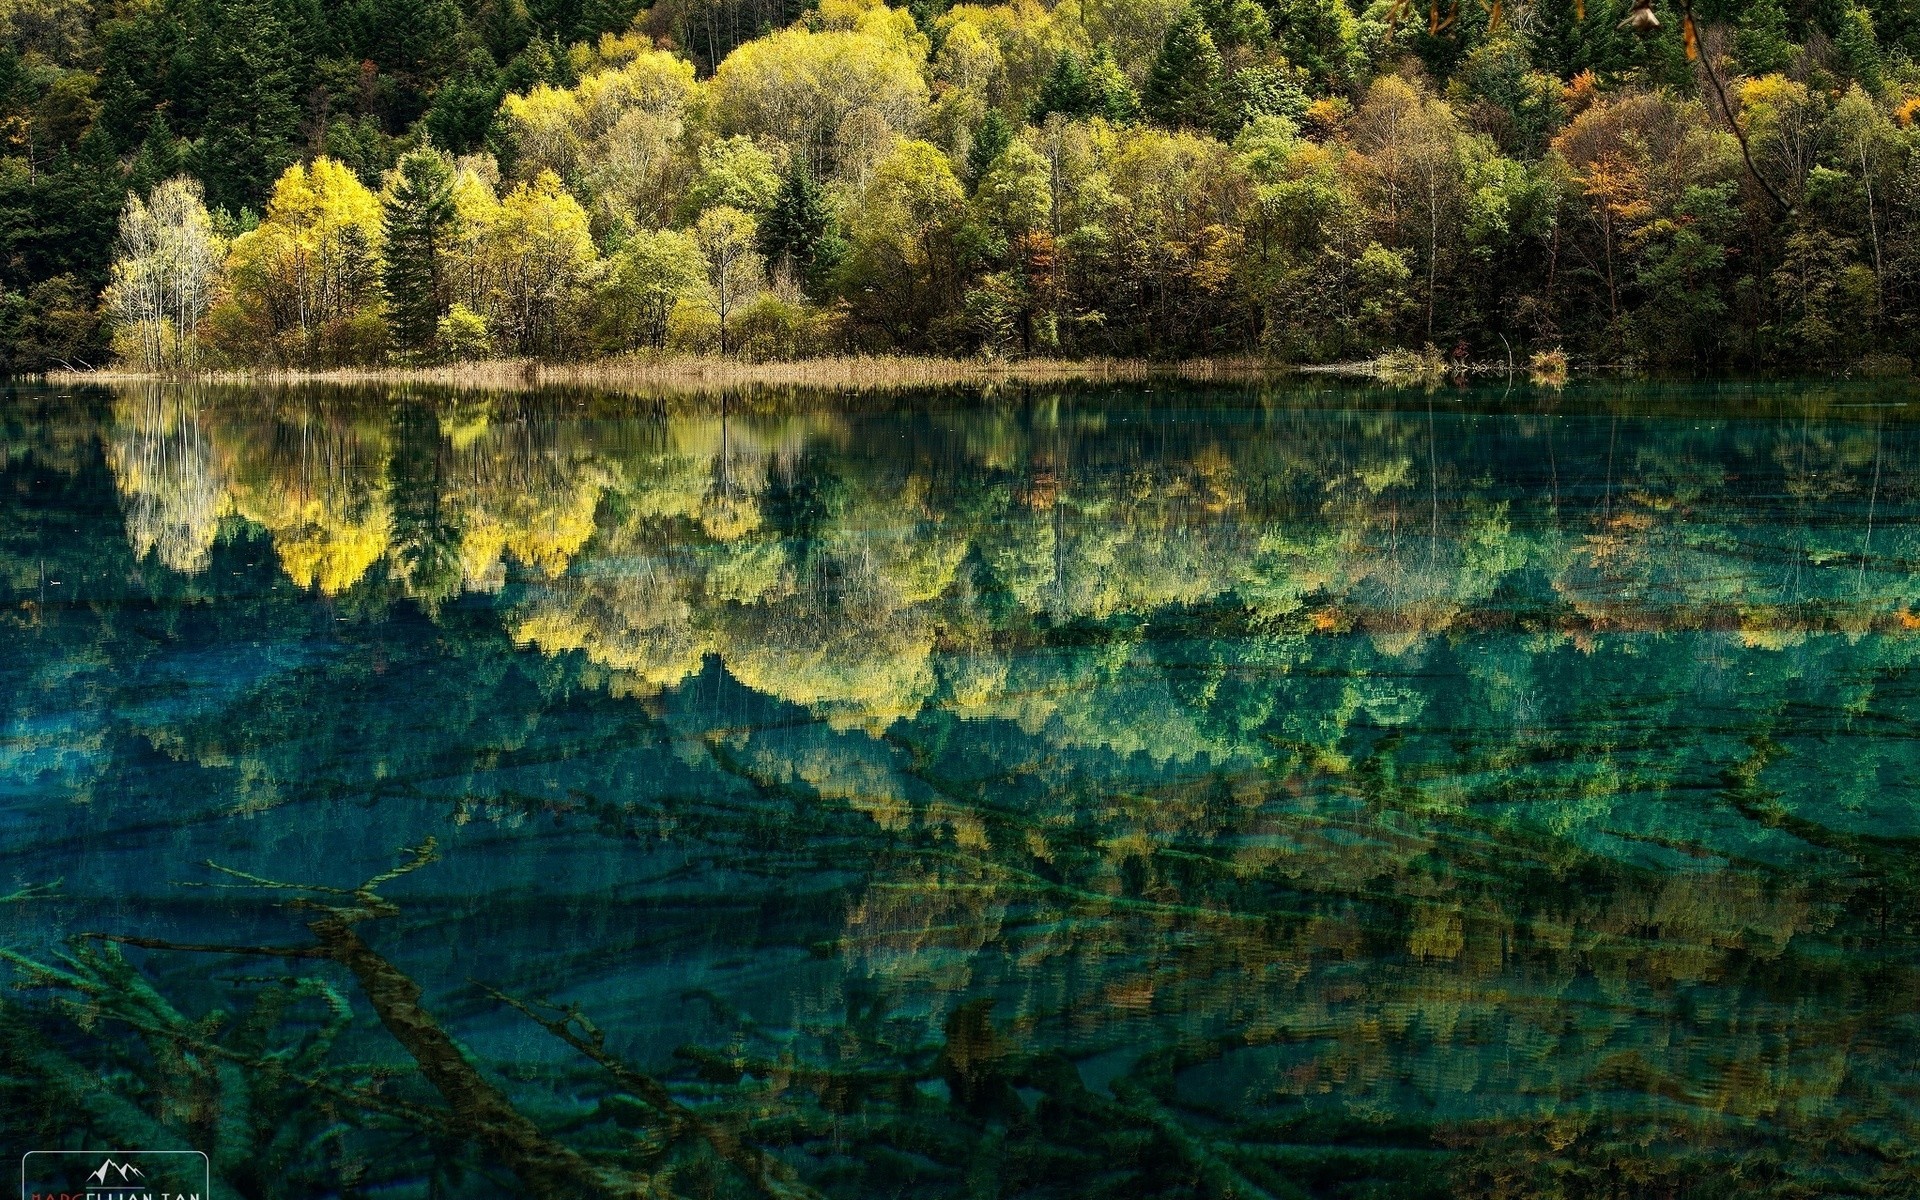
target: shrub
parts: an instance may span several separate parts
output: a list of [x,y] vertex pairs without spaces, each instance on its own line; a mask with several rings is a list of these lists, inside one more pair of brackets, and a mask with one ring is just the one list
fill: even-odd
[[462,304],[454,303],[446,314],[439,319],[436,329],[436,341],[442,353],[456,361],[468,361],[485,357],[491,350],[491,341],[486,317]]

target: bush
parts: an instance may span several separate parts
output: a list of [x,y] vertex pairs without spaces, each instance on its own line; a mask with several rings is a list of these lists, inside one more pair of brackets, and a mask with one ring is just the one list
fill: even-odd
[[676,305],[668,317],[666,342],[668,350],[682,353],[701,354],[711,353],[718,349],[720,326],[718,316],[705,305],[682,301]]
[[461,304],[455,302],[446,314],[439,319],[436,330],[436,343],[445,356],[455,361],[469,361],[485,357],[491,351],[491,341],[486,317]]
[[839,322],[835,311],[818,309],[802,300],[770,292],[762,295],[740,311],[732,323],[732,339],[742,357],[757,361],[795,359],[819,355],[834,350],[839,340]]
[[380,313],[369,309],[363,309],[349,316],[328,322],[321,327],[321,360],[327,365],[346,366],[378,363],[384,358],[389,339],[386,321]]

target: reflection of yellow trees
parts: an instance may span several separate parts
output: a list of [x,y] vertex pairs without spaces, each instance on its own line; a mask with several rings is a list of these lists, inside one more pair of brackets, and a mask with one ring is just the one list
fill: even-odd
[[[994,831],[936,867],[922,859],[880,874],[849,912],[843,948],[867,983],[892,993],[896,1014],[920,1014],[925,1039],[937,1040],[944,998],[994,980],[1020,998],[1000,1019],[1016,1031],[1040,1016],[1094,1044],[1172,1044],[1175,1095],[1212,1098],[1235,1121],[1276,1105],[1307,1103],[1361,1124],[1408,1112],[1408,1087],[1442,1127],[1490,1119],[1507,1130],[1549,1120],[1575,1138],[1635,1101],[1667,1105],[1673,1137],[1706,1141],[1752,1120],[1778,1121],[1808,1133],[1833,1115],[1844,1088],[1873,1088],[1874,1050],[1849,1051],[1843,1031],[1816,1021],[1783,1025],[1765,980],[1798,939],[1820,932],[1832,915],[1800,886],[1727,865],[1642,873],[1508,836],[1419,829],[1353,805],[1336,782],[1242,776],[1109,797],[1097,811],[975,810]],[[1644,1012],[1685,989],[1699,997],[1684,1037]],[[1581,889],[1528,884],[1586,869]],[[1380,937],[1398,925],[1401,954]]]
[[[382,428],[349,422],[335,423],[304,414],[272,428],[264,445],[242,443],[227,452],[235,513],[268,531],[288,577],[298,586],[333,596],[350,588],[387,552],[392,534],[392,517],[385,463],[388,447]],[[258,428],[250,423],[242,427],[249,433]]]
[[[1882,812],[1904,807],[1905,750],[1858,734],[1848,761],[1811,764],[1819,716],[1768,725],[1789,702],[1877,720],[1904,711],[1877,690],[1917,652],[1909,463],[1859,430],[1747,428],[1695,447],[1685,431],[1614,439],[1589,424],[1581,451],[1546,418],[1512,418],[1505,458],[1442,437],[1427,413],[1359,412],[1337,430],[1308,412],[1274,412],[1259,437],[1144,440],[1053,406],[1029,428],[999,412],[896,439],[837,420],[728,415],[572,421],[532,401],[449,404],[413,446],[392,421],[297,405],[198,412],[123,396],[109,452],[136,547],[196,570],[223,504],[269,529],[293,578],[336,590],[377,572],[388,541],[444,539],[467,588],[519,581],[507,619],[517,641],[591,661],[621,694],[655,695],[717,662],[748,689],[807,709],[815,719],[754,725],[686,703],[672,720],[711,724],[675,747],[685,763],[712,761],[844,835],[850,892],[839,950],[860,996],[809,995],[814,1012],[885,1009],[903,1045],[938,1044],[968,996],[999,995],[993,1036],[1067,1029],[1081,1046],[1161,1047],[1122,1073],[1167,1082],[1160,1095],[1367,1124],[1419,1111],[1476,1145],[1487,1128],[1570,1154],[1647,1111],[1675,1138],[1703,1144],[1764,1121],[1811,1142],[1852,1113],[1906,1114],[1883,1049],[1858,1041],[1891,1007],[1822,953],[1866,918],[1854,871],[1762,869],[1754,862],[1867,861]],[[1725,703],[1686,747],[1662,744],[1683,705]],[[1768,468],[1788,479],[1784,508],[1762,508],[1778,490],[1727,488],[1726,472]],[[1835,506],[1881,514],[1873,542]]]
[[[891,443],[866,444],[843,418],[711,413],[577,421],[543,398],[422,398],[440,406],[437,441],[398,479],[392,403],[297,395],[166,400],[131,391],[121,398],[112,455],[135,545],[186,571],[202,567],[219,514],[230,510],[266,529],[294,582],[336,594],[387,560],[387,577],[427,601],[436,587],[499,588],[515,566],[534,584],[511,618],[514,636],[550,652],[579,651],[640,693],[674,686],[715,655],[742,683],[848,726],[876,730],[935,703],[967,718],[1000,717],[1067,742],[1177,759],[1246,751],[1200,728],[1126,636],[1052,659],[1006,651],[1033,624],[1135,620],[1227,602],[1265,626],[1276,673],[1312,639],[1364,633],[1375,650],[1411,665],[1432,641],[1488,616],[1504,581],[1547,580],[1566,609],[1540,637],[1570,637],[1585,649],[1610,631],[1727,630],[1744,648],[1790,651],[1812,627],[1909,637],[1901,618],[1920,598],[1907,573],[1866,568],[1867,550],[1816,522],[1764,521],[1720,505],[1726,452],[1786,475],[1791,506],[1886,503],[1908,485],[1877,431],[1756,426],[1713,454],[1694,454],[1685,438],[1632,438],[1616,457],[1587,425],[1584,466],[1599,489],[1562,497],[1557,472],[1539,494],[1508,494],[1472,444],[1425,412],[1355,412],[1338,433],[1313,410],[1273,412],[1257,437],[1203,437],[1147,453],[1117,425],[1046,402],[1025,426],[998,409],[970,415],[941,437],[951,470],[902,462]],[[1420,699],[1379,680],[1355,679],[1320,715],[1331,730],[1362,714],[1375,724],[1402,725],[1420,713]],[[1505,428],[1551,462],[1575,449],[1553,416],[1513,417]],[[421,572],[421,541],[445,540],[450,583]],[[1905,526],[1882,522],[1873,555],[1903,554],[1912,540]]]

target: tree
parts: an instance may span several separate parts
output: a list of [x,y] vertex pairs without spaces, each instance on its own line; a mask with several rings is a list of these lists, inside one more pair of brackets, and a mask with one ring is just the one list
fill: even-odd
[[1346,0],[1273,0],[1268,6],[1272,36],[1287,61],[1307,71],[1311,78],[1323,88],[1350,86],[1358,81],[1365,60],[1360,24]]
[[455,168],[445,155],[427,148],[407,154],[391,173],[382,199],[385,248],[382,278],[388,309],[389,328],[396,345],[405,352],[420,352],[432,343],[440,316],[448,305],[445,261],[456,217],[453,195]]
[[492,348],[486,317],[456,301],[436,323],[436,340],[444,352],[456,361],[468,361],[484,357]]
[[493,225],[494,303],[490,322],[496,338],[505,336],[519,353],[553,355],[561,353],[575,331],[574,320],[582,292],[599,261],[585,212],[552,171],[542,171],[533,181],[519,184],[503,199]]
[[708,287],[706,299],[719,320],[719,347],[722,354],[728,351],[728,324],[736,309],[751,299],[764,281],[764,263],[755,249],[757,229],[752,215],[724,204],[704,212],[695,226],[694,238],[705,261]]
[[1197,9],[1184,9],[1168,29],[1148,75],[1142,98],[1146,113],[1165,125],[1212,130],[1217,120],[1224,77],[1224,65],[1213,38]]
[[947,157],[925,141],[905,141],[876,166],[849,220],[851,250],[840,271],[840,284],[853,306],[855,318],[878,329],[897,346],[925,339],[933,322],[950,311],[959,296],[961,277],[954,239],[966,216],[966,194]]
[[667,230],[635,235],[613,259],[600,287],[597,306],[600,317],[596,333],[600,345],[611,350],[658,349],[666,345],[669,317],[680,302],[704,300],[708,285],[708,262],[699,243],[687,233]]
[[771,157],[748,137],[738,135],[710,142],[700,149],[698,168],[687,193],[685,207],[691,217],[715,206],[726,205],[751,213],[762,213],[773,203],[781,185],[781,178]]
[[120,226],[120,254],[113,266],[113,278],[103,300],[116,326],[115,340],[121,356],[148,370],[193,367],[197,358],[197,328],[212,304],[224,251],[205,206],[198,182],[179,176],[156,187],[146,203],[130,193]]
[[281,173],[296,157],[294,141],[299,119],[300,81],[296,72],[298,49],[273,0],[212,0],[204,43],[206,56],[199,74],[205,89],[205,131],[196,156],[212,204],[235,210],[262,202]]
[[1445,104],[1398,76],[1384,76],[1374,81],[1351,127],[1355,147],[1363,157],[1355,164],[1370,184],[1387,243],[1421,248],[1426,280],[1426,332],[1433,335],[1440,262],[1459,248],[1456,234],[1465,195],[1457,119]]
[[375,332],[379,256],[382,234],[380,201],[346,166],[323,156],[309,166],[290,166],[276,183],[262,224],[234,240],[228,264],[236,303],[270,355],[307,363],[360,355]]
[[970,178],[976,183],[985,176],[999,157],[1013,141],[1014,129],[998,108],[989,108],[974,133],[968,148],[968,170]]
[[1725,337],[1726,298],[1722,278],[1737,217],[1735,184],[1723,183],[1711,186],[1689,186],[1669,216],[1660,217],[1635,230],[1631,238],[1637,251],[1635,281],[1647,298],[1638,315],[1641,352],[1654,362],[1677,363],[1710,358]]
[[839,166],[846,140],[844,127],[865,111],[892,132],[903,133],[916,127],[929,95],[923,72],[925,41],[900,11],[874,8],[851,30],[816,31],[797,26],[742,45],[721,63],[710,84],[716,132],[774,138],[806,157],[810,169],[824,173]]
[[1031,111],[1031,119],[1036,123],[1043,122],[1047,115],[1057,112],[1072,117],[1089,115],[1094,109],[1091,86],[1085,69],[1078,56],[1070,50],[1063,50],[1056,60],[1054,67],[1042,84]]
[[833,268],[843,247],[833,209],[825,192],[802,162],[793,162],[773,205],[759,225],[760,250],[772,264],[796,272],[817,287],[824,273]]
[[1741,73],[1749,77],[1757,77],[1783,70],[1790,64],[1796,49],[1788,36],[1787,13],[1779,0],[1751,0],[1738,17],[1735,38],[1736,61]]

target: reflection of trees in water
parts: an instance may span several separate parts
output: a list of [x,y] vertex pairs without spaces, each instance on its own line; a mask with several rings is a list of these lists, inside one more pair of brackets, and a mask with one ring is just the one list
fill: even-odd
[[[353,587],[422,595],[399,547],[438,539],[455,588],[504,586],[509,633],[548,652],[555,680],[612,679],[671,716],[693,783],[638,805],[620,773],[519,793],[472,766],[453,789],[463,814],[591,821],[623,846],[667,828],[692,857],[773,882],[830,872],[849,881],[805,979],[738,1012],[716,1003],[711,1037],[653,1064],[678,1102],[707,1106],[749,1142],[782,1149],[828,1192],[929,1194],[1332,1195],[1356,1179],[1396,1194],[1708,1194],[1722,1177],[1763,1195],[1909,1186],[1912,944],[1906,671],[1914,652],[1909,438],[1833,423],[1648,426],[1547,416],[1480,417],[1472,429],[1414,412],[1273,412],[1247,437],[1163,427],[1144,434],[1089,416],[954,418],[881,440],[852,418],[573,419],[533,401],[492,401],[415,417],[269,414],[278,427],[335,430],[334,481],[241,418],[205,417],[224,474],[342,506],[385,496],[391,540]],[[653,1130],[631,1160],[743,1186],[668,1135],[633,1091],[553,1065],[514,1097],[551,1135],[597,1153],[628,1127]],[[673,694],[714,658],[751,691],[805,711],[712,712]],[[299,748],[260,738],[244,770],[297,781]],[[568,967],[617,991],[625,977],[581,952]],[[487,1010],[454,981],[427,1001]],[[773,883],[741,882],[769,909],[786,903]],[[445,623],[443,636],[479,647],[485,629]],[[538,701],[501,719],[532,729]]]
[[137,559],[153,553],[164,566],[180,573],[197,574],[206,568],[222,515],[230,510],[231,499],[215,459],[215,451],[202,424],[201,407],[196,398],[180,390],[157,385],[125,391],[119,396],[107,456],[121,493],[129,543]]

